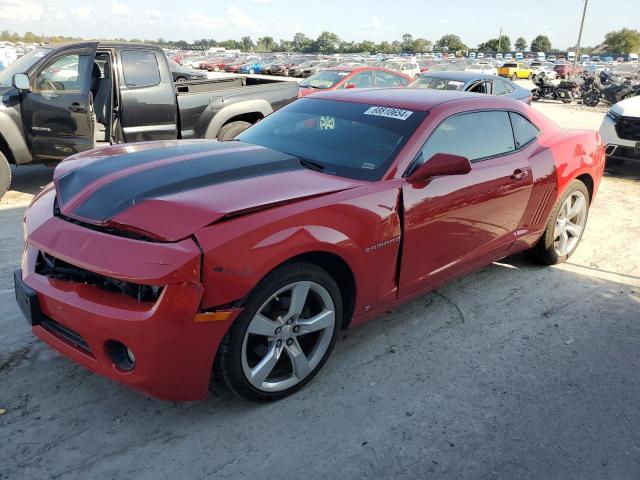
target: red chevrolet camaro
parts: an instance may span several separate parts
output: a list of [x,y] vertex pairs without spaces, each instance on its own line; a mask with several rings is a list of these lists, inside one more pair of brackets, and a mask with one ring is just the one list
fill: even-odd
[[580,241],[604,166],[604,149],[596,132],[563,130],[523,103],[505,98],[446,91],[407,89],[367,89],[327,92],[299,100],[277,111],[230,141],[164,141],[112,147],[76,155],[57,166],[53,182],[36,197],[25,215],[26,244],[21,269],[15,273],[16,296],[36,335],[58,351],[91,370],[165,400],[194,400],[206,397],[213,369],[234,393],[255,400],[273,400],[300,389],[323,367],[341,329],[356,325],[449,280],[519,251],[526,251],[542,263],[555,264],[569,258]]

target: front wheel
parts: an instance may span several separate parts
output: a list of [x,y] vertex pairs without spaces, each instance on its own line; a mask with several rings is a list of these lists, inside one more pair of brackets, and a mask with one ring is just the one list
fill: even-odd
[[0,152],[0,200],[8,190],[9,190],[12,176],[10,166],[8,161],[6,157]]
[[184,83],[188,80],[184,77],[177,77],[176,80],[177,83]]
[[579,180],[572,180],[563,194],[557,202],[551,213],[544,233],[535,247],[528,252],[535,258],[545,264],[552,265],[564,262],[571,256],[579,244],[587,222],[589,206],[589,193],[584,183]]
[[267,401],[279,399],[297,391],[312,379],[322,367],[332,351],[342,319],[342,302],[340,292],[335,281],[326,271],[315,265],[307,263],[284,264],[269,274],[257,285],[249,296],[242,313],[231,327],[222,342],[216,356],[215,367],[219,376],[234,394],[253,401]]

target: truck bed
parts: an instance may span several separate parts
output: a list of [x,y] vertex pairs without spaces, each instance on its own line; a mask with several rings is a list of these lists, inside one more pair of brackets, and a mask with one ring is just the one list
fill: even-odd
[[261,78],[241,76],[231,77],[184,82],[176,84],[176,89],[178,96],[197,93],[202,93],[243,87],[247,86],[270,85],[276,84],[291,83],[297,83],[273,78]]

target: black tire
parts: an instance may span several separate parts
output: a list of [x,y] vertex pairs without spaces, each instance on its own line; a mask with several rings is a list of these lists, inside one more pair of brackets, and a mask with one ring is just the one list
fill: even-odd
[[582,97],[582,103],[587,106],[592,107],[593,107],[597,106],[600,100],[600,96],[599,92],[595,91],[591,91],[587,93]]
[[590,199],[588,189],[582,181],[576,179],[571,181],[557,202],[552,210],[544,232],[536,246],[526,252],[529,257],[543,264],[549,265],[553,265],[564,262],[575,252],[584,232],[584,227],[581,233],[576,246],[568,255],[559,256],[554,248],[556,221],[559,212],[566,199],[574,192],[579,191],[583,193],[587,203],[586,208],[587,217],[585,220],[585,228],[588,218]]
[[8,190],[9,190],[12,176],[10,166],[8,161],[4,155],[0,151],[0,200]]
[[186,77],[184,77],[180,76],[176,78],[176,83],[183,83],[187,81]]
[[223,125],[225,126],[221,127],[217,135],[217,139],[220,141],[226,141],[234,139],[238,135],[251,126],[251,123],[243,121],[236,121]]
[[[342,323],[342,301],[340,291],[334,279],[323,269],[313,264],[300,262],[282,265],[265,276],[252,291],[247,298],[243,311],[230,328],[221,343],[214,362],[214,372],[215,378],[219,378],[234,394],[252,401],[261,402],[277,400],[293,393],[305,386],[320,370],[332,352]],[[335,307],[335,325],[332,337],[328,348],[322,359],[306,378],[288,389],[276,392],[267,392],[256,389],[249,381],[244,374],[241,360],[244,337],[251,320],[258,310],[269,297],[282,288],[292,283],[305,280],[314,282],[319,284],[327,290],[331,296]]]

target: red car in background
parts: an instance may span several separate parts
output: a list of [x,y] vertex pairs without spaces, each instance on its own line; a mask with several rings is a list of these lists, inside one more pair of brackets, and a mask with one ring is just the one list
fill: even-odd
[[413,80],[408,76],[395,71],[379,67],[351,66],[353,67],[336,67],[323,70],[311,76],[299,83],[299,97],[303,97],[310,94],[320,91],[359,88],[376,88],[401,87],[406,86]]
[[234,142],[196,141],[160,141],[109,147],[72,156],[57,166],[53,182],[38,194],[24,215],[26,241],[21,268],[14,274],[16,297],[35,334],[56,350],[93,371],[165,400],[197,400],[207,395],[213,368],[223,383],[240,396],[254,400],[273,400],[290,394],[308,383],[328,359],[341,329],[362,323],[452,279],[517,252],[526,251],[545,265],[564,262],[578,247],[606,160],[598,132],[563,130],[526,104],[507,98],[458,92],[395,88],[324,92],[286,105],[239,135]]
[[225,62],[230,62],[234,60],[230,58],[212,58],[200,63],[200,69],[211,71],[215,72],[224,71],[225,67]]
[[574,72],[573,69],[573,64],[565,63],[554,65],[553,69],[556,73],[558,78],[565,79],[569,78],[570,76],[579,74],[583,72],[583,68],[579,65],[576,65]]
[[230,63],[225,63],[224,70],[225,72],[234,73],[238,73],[238,72],[240,68],[247,60],[240,58],[236,58],[229,62]]

